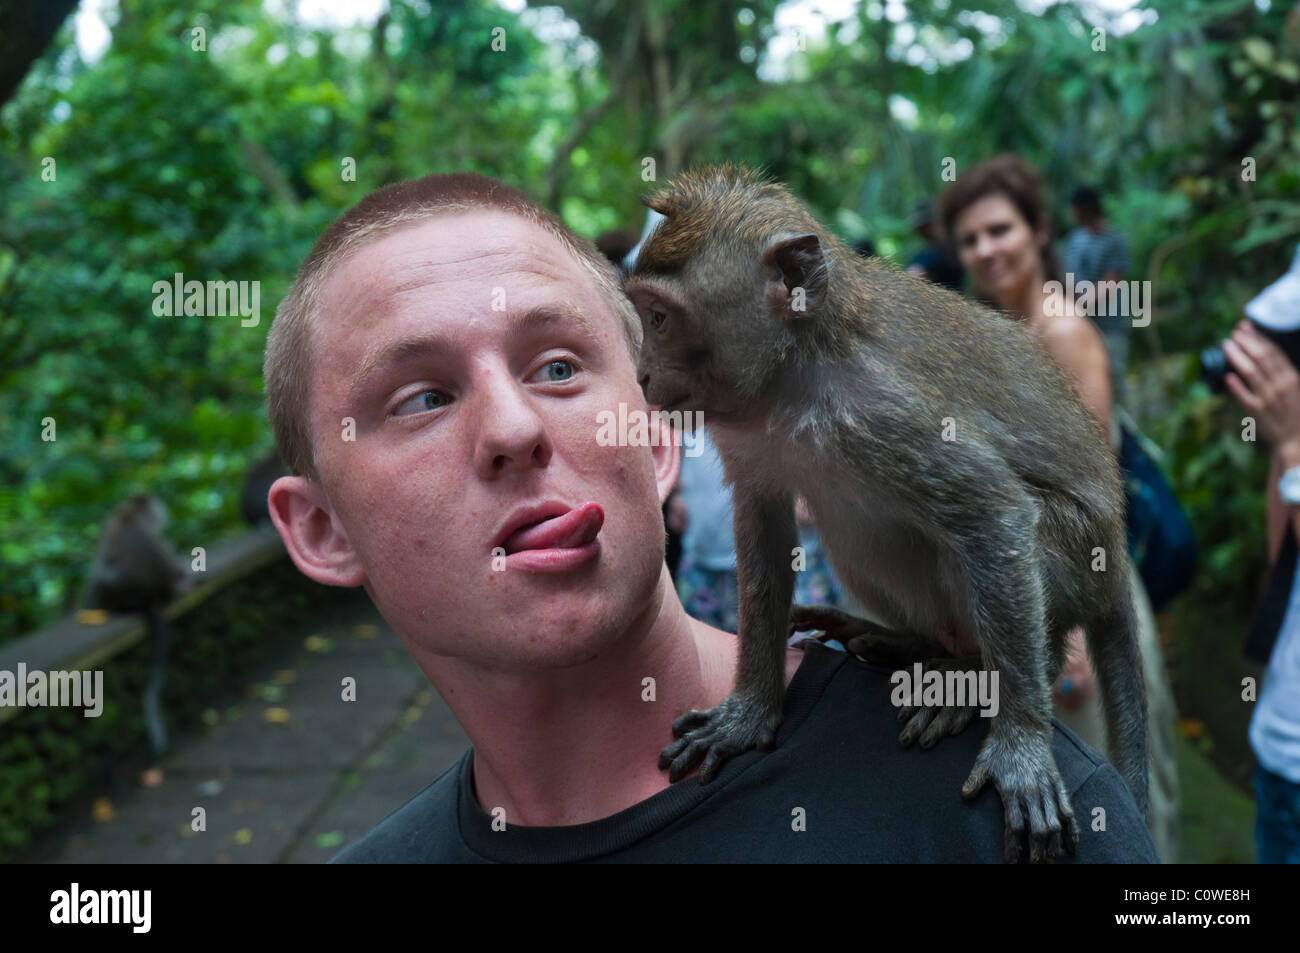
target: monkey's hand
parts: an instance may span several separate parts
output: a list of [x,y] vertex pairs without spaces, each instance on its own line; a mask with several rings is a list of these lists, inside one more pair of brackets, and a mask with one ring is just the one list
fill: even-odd
[[[927,706],[919,703],[918,697],[918,704],[900,706],[898,719],[905,726],[899,737],[900,743],[906,748],[919,738],[921,747],[928,750],[945,736],[958,734],[968,725],[978,710],[978,705]],[[950,671],[967,672],[981,669],[981,661],[979,657],[961,658],[938,658],[923,662],[925,672],[938,672],[942,678],[944,673]],[[920,687],[915,690],[919,696]]]
[[708,784],[727,759],[754,747],[767,751],[773,747],[777,730],[783,718],[782,698],[778,698],[774,708],[771,704],[734,692],[718,706],[706,711],[693,710],[679,717],[672,725],[673,734],[679,739],[661,751],[659,769],[669,768],[669,782],[675,782],[684,776],[703,758],[699,776],[702,784]]
[[1004,861],[1015,864],[1020,858],[1022,833],[1028,837],[1031,864],[1052,861],[1062,856],[1062,847],[1073,855],[1078,849],[1079,831],[1069,797],[1054,761],[1047,736],[1019,734],[1008,744],[1005,731],[999,731],[996,723],[981,748],[972,771],[962,788],[963,797],[970,800],[991,780],[999,793],[1004,807]]

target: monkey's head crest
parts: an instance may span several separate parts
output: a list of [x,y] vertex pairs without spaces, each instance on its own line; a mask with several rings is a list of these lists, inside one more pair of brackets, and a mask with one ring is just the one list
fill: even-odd
[[681,173],[660,190],[642,198],[642,204],[670,219],[700,207],[733,202],[747,191],[771,184],[764,171],[728,162],[720,165],[691,169]]
[[716,239],[733,239],[739,235],[757,235],[754,226],[761,218],[760,211],[774,199],[779,207],[794,200],[784,186],[771,181],[759,170],[728,164],[690,170],[679,175],[658,191],[641,199],[646,206],[664,215],[665,219],[645,241],[634,274],[670,273],[679,269]]

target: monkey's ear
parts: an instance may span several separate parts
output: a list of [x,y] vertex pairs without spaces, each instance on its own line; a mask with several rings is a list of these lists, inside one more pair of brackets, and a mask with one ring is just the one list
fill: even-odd
[[799,235],[785,234],[776,235],[769,240],[762,254],[762,261],[769,275],[768,290],[769,297],[777,311],[785,318],[798,318],[806,316],[820,306],[825,296],[827,280],[826,263],[818,236],[814,232]]

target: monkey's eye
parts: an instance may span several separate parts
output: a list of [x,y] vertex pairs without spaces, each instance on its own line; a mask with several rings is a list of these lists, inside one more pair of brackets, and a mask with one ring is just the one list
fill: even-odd
[[660,330],[667,318],[667,312],[658,309],[652,308],[648,310],[650,325],[656,330]]

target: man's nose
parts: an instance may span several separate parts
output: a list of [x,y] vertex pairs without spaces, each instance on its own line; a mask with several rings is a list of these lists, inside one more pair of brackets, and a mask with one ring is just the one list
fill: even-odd
[[544,420],[524,388],[517,383],[494,374],[489,379],[480,383],[481,390],[479,404],[479,435],[475,452],[475,464],[483,478],[492,478],[510,470],[545,466],[549,461],[552,451]]

